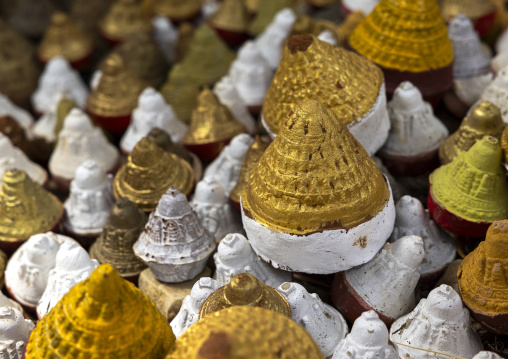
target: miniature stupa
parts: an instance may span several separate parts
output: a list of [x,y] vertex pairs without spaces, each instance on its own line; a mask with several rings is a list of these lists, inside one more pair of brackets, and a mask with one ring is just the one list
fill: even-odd
[[92,39],[77,26],[73,22],[69,16],[63,12],[57,11],[52,14],[50,23],[46,29],[42,40],[37,50],[37,55],[41,62],[46,63],[55,57],[60,56],[64,58],[75,68],[79,70],[85,69],[88,66],[92,56],[93,48],[93,44]]
[[442,165],[447,164],[453,161],[461,153],[467,151],[477,142],[486,136],[492,136],[500,139],[503,130],[505,126],[501,117],[501,114],[498,107],[489,101],[483,101],[471,109],[470,114],[464,118],[458,130],[452,134],[444,141],[439,150],[439,157]]
[[390,339],[398,350],[398,357],[449,359],[451,355],[466,358],[470,358],[483,349],[482,343],[479,337],[470,325],[469,312],[463,308],[460,297],[449,285],[443,285],[432,290],[426,299],[421,299],[416,308],[410,313],[396,320],[390,328]]
[[35,326],[33,322],[29,319],[24,319],[23,315],[19,310],[8,307],[0,307],[0,355],[6,359],[15,359],[22,358],[26,345],[31,333]]
[[450,164],[442,166],[433,172],[429,178],[430,186],[427,206],[431,215],[439,226],[455,234],[473,237],[483,237],[491,223],[508,217],[508,184],[505,177],[505,172],[502,166],[502,151],[496,139],[489,136],[483,138],[467,151],[462,153],[454,160]]
[[237,122],[227,107],[221,104],[210,89],[204,88],[199,95],[197,99],[197,104],[192,113],[190,125],[188,131],[182,140],[182,144],[189,150],[194,153],[204,161],[210,161],[216,158],[224,147],[235,136],[246,131],[246,129],[241,123]]
[[[17,302],[15,300],[11,299],[1,292],[0,293],[0,307],[7,307],[15,309],[22,313],[23,313],[23,309],[21,305]],[[2,271],[2,276],[0,284],[3,286],[3,268]]]
[[201,319],[225,308],[236,306],[260,307],[268,309],[291,318],[291,311],[290,306],[286,298],[279,292],[275,289],[269,286],[264,284],[251,274],[245,273],[241,273],[234,277],[229,283],[210,294],[201,307],[199,317]]
[[138,100],[138,106],[133,112],[131,122],[121,140],[120,146],[123,152],[130,153],[136,144],[138,142],[149,133],[151,129],[157,127],[169,133],[173,142],[179,143],[187,131],[189,127],[179,120],[171,106],[166,103],[162,95],[154,89],[149,87],[143,90]]
[[126,164],[120,168],[115,177],[113,184],[113,193],[116,199],[121,197],[125,197],[137,204],[138,207],[146,212],[150,212],[155,209],[159,200],[169,187],[173,186],[186,195],[190,194],[194,186],[194,176],[192,168],[189,163],[176,155],[168,153],[145,137],[138,142],[129,156]]
[[225,75],[214,85],[213,90],[214,93],[217,97],[220,103],[227,107],[236,120],[240,123],[244,125],[248,132],[252,134],[256,132],[256,121],[250,112],[246,104],[240,96],[236,87],[229,75]]
[[375,153],[383,144],[387,138],[390,125],[388,114],[386,110],[386,99],[382,72],[371,62],[352,52],[336,47],[317,39],[313,35],[305,34],[291,37],[284,47],[282,58],[266,96],[263,104],[262,121],[272,138],[280,133],[287,115],[305,100],[317,100],[336,114],[336,120],[347,126],[356,139],[363,145],[369,154]]
[[0,249],[7,253],[11,253],[32,235],[48,231],[56,228],[63,214],[63,206],[56,196],[48,192],[35,182],[22,170],[13,170],[5,173],[2,179],[2,186],[0,190]]
[[13,118],[25,131],[27,135],[29,135],[34,125],[34,118],[29,112],[13,103],[5,94],[0,93],[0,116],[9,116]]
[[47,63],[43,72],[39,80],[39,84],[37,89],[32,96],[32,103],[36,111],[42,114],[48,111],[56,95],[61,92],[65,92],[65,96],[76,103],[79,107],[84,108],[88,94],[88,89],[77,71],[72,69],[66,59],[62,57],[54,57]]
[[362,313],[354,323],[350,333],[338,345],[331,359],[361,359],[365,358],[394,359],[398,359],[397,351],[389,341],[389,335],[387,327],[379,318],[375,311],[371,310]]
[[52,232],[47,232],[31,236],[30,239],[20,246],[12,256],[8,263],[5,272],[5,280],[6,288],[14,299],[24,306],[34,311],[46,288],[49,272],[54,266],[57,253],[61,245],[65,242],[75,242],[69,237],[56,234]]
[[68,188],[70,182],[74,177],[77,169],[84,161],[93,159],[101,168],[107,172],[112,172],[119,166],[119,151],[108,140],[104,134],[98,127],[94,127],[89,117],[81,109],[73,108],[64,121],[63,129],[60,131],[56,147],[51,156],[48,166],[52,176],[55,180],[63,183],[62,187]]
[[54,266],[48,273],[46,288],[37,305],[37,315],[39,319],[46,315],[71,288],[82,281],[88,278],[94,269],[100,264],[95,260],[91,260],[86,251],[81,246],[73,242],[67,241],[62,243],[56,254],[54,261]]
[[279,270],[260,260],[252,249],[248,240],[242,235],[238,233],[226,235],[221,241],[218,246],[217,253],[214,254],[214,260],[216,268],[214,275],[214,279],[216,279],[219,286],[223,286],[228,284],[232,278],[241,273],[248,273],[254,276],[263,283],[271,287],[276,288],[285,282],[291,281],[292,277],[290,272]]
[[462,0],[436,0],[439,6],[443,17],[446,22],[450,22],[453,18],[457,17],[460,13],[464,14],[474,22],[475,29],[482,37],[488,33],[492,29],[496,15],[496,10],[495,1]]
[[383,245],[392,231],[395,218],[395,211],[390,188],[386,180],[368,154],[331,110],[316,101],[309,100],[297,107],[287,119],[279,134],[262,156],[242,194],[242,216],[244,227],[252,247],[260,257],[277,268],[308,273],[327,274],[345,270],[369,261]]
[[479,100],[485,101],[489,101],[499,108],[504,124],[508,123],[508,106],[506,103],[506,98],[508,95],[508,66],[497,73],[497,74],[493,81],[488,84],[481,95]]
[[193,198],[190,203],[193,209],[197,214],[203,225],[210,234],[213,235],[217,242],[221,241],[224,236],[230,233],[239,233],[243,232],[243,228],[240,217],[231,206],[223,187],[217,180],[211,177],[206,177],[197,184]]
[[264,99],[270,85],[273,75],[273,71],[271,67],[262,55],[257,45],[254,41],[248,41],[240,48],[236,60],[230,65],[229,74],[240,96],[247,106],[254,108],[259,112],[259,109],[263,104]]
[[191,20],[199,14],[201,10],[201,0],[156,0],[154,3],[154,10],[156,14],[164,16],[170,19],[172,22],[177,23],[184,21]]
[[166,193],[162,195],[155,211],[151,213],[147,224],[133,248],[136,255],[149,266],[157,280],[167,283],[183,282],[194,278],[204,270],[208,258],[216,248],[215,238],[203,227],[196,213],[189,204],[186,197],[174,187],[170,187]]
[[[293,6],[293,2],[289,0],[259,0],[259,3],[256,8],[257,8],[256,15],[249,27],[249,33],[254,36],[258,37],[269,27],[273,24],[273,21],[280,12],[284,9]],[[291,26],[290,23],[288,31],[290,30]]]
[[134,253],[132,247],[143,230],[147,221],[147,217],[144,212],[138,209],[136,204],[125,198],[120,198],[113,206],[110,212],[110,215],[103,229],[102,233],[90,249],[90,256],[98,260],[100,264],[109,264],[113,266],[121,276],[129,280],[138,276],[142,270],[147,266],[137,258]]
[[220,154],[206,169],[204,173],[204,178],[209,177],[215,180],[221,184],[227,196],[229,196],[230,191],[236,186],[240,173],[242,165],[246,157],[250,146],[254,141],[252,137],[247,134],[240,134],[235,136],[227,146],[222,150]]
[[179,145],[174,143],[168,133],[157,127],[150,130],[146,137],[148,139],[166,151],[175,154],[183,159],[192,165],[194,169],[195,176],[195,180],[201,179],[201,175],[198,176],[198,172],[202,175],[202,167],[201,163],[197,157],[193,154],[189,152]]
[[[186,331],[175,343],[175,350],[166,357],[166,359],[198,359],[203,358],[203,354],[220,358],[237,359],[247,358],[252,359],[279,358],[306,359],[320,359],[324,358],[319,348],[312,338],[306,331],[293,321],[285,316],[263,308],[253,308],[243,306],[228,308],[200,320]],[[270,333],[270,335],[263,336],[258,333]]]
[[421,237],[412,235],[403,237],[392,243],[386,243],[379,253],[370,261],[360,266],[336,274],[332,286],[332,295],[333,303],[350,322],[354,322],[364,311],[375,310],[383,322],[389,327],[393,321],[412,310],[416,306],[415,289],[420,277],[419,268],[424,258],[424,246]]
[[392,99],[388,104],[388,110],[391,122],[390,132],[386,141],[379,154],[384,163],[392,174],[401,176],[416,175],[422,174],[439,166],[438,149],[448,136],[448,130],[440,120],[434,115],[432,107],[428,102],[424,102],[420,92],[411,82],[403,82],[396,89]]
[[381,0],[371,13],[354,29],[349,39],[349,44],[352,49],[379,65],[385,74],[386,91],[390,96],[402,81],[411,81],[422,93],[424,98],[432,103],[438,101],[443,92],[452,86],[453,48],[448,38],[445,24],[440,15],[440,11],[435,0],[422,0],[414,2],[410,2],[399,0]]
[[405,195],[398,202],[395,207],[396,211],[395,225],[389,241],[393,242],[404,236],[416,235],[422,238],[423,242],[425,255],[419,268],[420,276],[420,283],[426,285],[431,284],[440,277],[447,267],[456,257],[455,241],[449,234],[439,227],[431,220],[428,212],[417,198]]
[[139,95],[146,86],[141,80],[126,67],[121,57],[116,54],[112,54],[105,62],[102,69],[103,73],[99,81],[97,88],[93,90],[87,100],[86,109],[94,119],[105,129],[114,133],[119,134],[123,133],[128,126],[132,112],[137,105]]
[[28,129],[23,128],[19,122],[9,115],[0,115],[0,132],[9,139],[13,146],[18,148],[30,159],[41,163],[49,157],[52,150],[53,150],[44,139],[34,135],[32,128]]
[[493,223],[488,229],[485,241],[482,241],[474,251],[467,255],[460,265],[457,276],[461,297],[475,319],[479,323],[489,331],[502,335],[508,335],[508,264],[506,260],[508,256],[508,220],[504,219]]
[[33,134],[38,137],[39,137],[49,144],[54,145],[63,126],[64,120],[72,109],[76,107],[79,108],[74,101],[70,99],[71,95],[66,91],[59,91],[50,99],[50,103],[44,113],[35,124],[33,128]]
[[149,19],[146,17],[141,8],[142,4],[134,0],[116,0],[110,7],[105,17],[100,22],[98,26],[100,32],[105,39],[112,44],[117,44],[123,42],[128,37],[138,31],[151,31],[151,25]]
[[344,339],[348,331],[347,323],[340,313],[334,308],[327,304],[322,302],[318,295],[314,293],[310,293],[301,285],[297,283],[287,282],[277,288],[287,299],[291,308],[291,316],[294,321],[304,328],[313,338],[319,346],[326,358],[330,357],[341,340]]
[[39,165],[32,161],[18,148],[13,145],[8,137],[0,132],[0,176],[3,176],[8,170],[17,169],[25,171],[30,178],[41,185],[46,183],[48,176],[46,170]]
[[210,17],[209,22],[210,26],[215,29],[222,39],[231,46],[239,46],[247,39],[247,35],[250,18],[247,8],[243,0],[225,0],[220,3],[218,10]]
[[114,202],[114,200],[111,188],[113,178],[111,174],[108,175],[104,169],[93,160],[86,160],[76,169],[75,178],[71,181],[69,196],[64,204],[65,210],[65,215],[63,221],[64,229],[73,237],[77,239],[77,236],[88,237],[94,240],[100,235],[109,215],[110,210]]
[[174,337],[168,324],[152,302],[139,290],[130,283],[122,279],[112,266],[105,264],[94,270],[89,278],[73,287],[39,323],[33,332],[27,345],[26,359],[51,357],[74,358],[81,356],[91,358],[110,357],[163,359],[174,343]]

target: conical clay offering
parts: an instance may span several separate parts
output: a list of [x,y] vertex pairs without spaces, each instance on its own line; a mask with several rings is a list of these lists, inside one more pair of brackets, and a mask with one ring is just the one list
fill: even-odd
[[385,178],[360,144],[341,123],[333,112],[316,101],[306,101],[288,116],[280,134],[268,148],[253,171],[241,197],[243,224],[252,247],[260,257],[277,268],[300,272],[326,274],[338,272],[369,261],[383,245],[393,229],[395,213],[391,191]]
[[243,0],[225,0],[220,3],[220,7],[218,9],[211,17],[209,21],[211,27],[213,27],[225,42],[234,47],[242,44],[248,37],[247,33],[250,17],[246,6]]
[[480,101],[490,101],[499,108],[504,124],[508,123],[508,106],[506,100],[508,96],[508,66],[497,73],[497,74],[493,81],[487,85],[480,97]]
[[154,10],[156,14],[162,15],[170,19],[172,22],[177,23],[191,20],[196,17],[200,13],[201,9],[201,0],[156,0],[154,4]]
[[59,134],[63,127],[64,120],[73,108],[79,108],[71,98],[71,95],[65,90],[56,93],[51,100],[51,102],[45,113],[38,119],[33,128],[33,134],[41,139],[51,146],[49,156],[45,157],[47,161],[52,153]]

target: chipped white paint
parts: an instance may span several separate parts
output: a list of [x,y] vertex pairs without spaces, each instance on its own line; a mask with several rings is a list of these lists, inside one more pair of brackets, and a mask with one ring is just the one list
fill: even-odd
[[415,359],[451,359],[447,354],[465,358],[471,358],[484,348],[479,337],[470,325],[469,311],[463,307],[460,296],[449,286],[444,284],[431,291],[428,297],[422,300],[412,312],[400,318],[393,323],[390,330],[390,339],[398,349],[400,358]]
[[153,30],[153,36],[165,58],[168,63],[173,63],[175,57],[176,47],[179,39],[179,35],[178,30],[167,17],[158,15],[153,17],[151,21]]
[[285,282],[278,289],[287,299],[291,309],[291,318],[308,332],[319,346],[324,356],[327,357],[331,356],[339,343],[345,337],[348,332],[348,327],[346,321],[336,309],[327,304],[322,302],[318,295],[314,293],[309,293],[301,284],[290,282]]
[[8,307],[0,307],[0,358],[5,359],[20,359],[23,357],[26,345],[31,333],[35,326],[32,321],[28,319],[24,319],[22,313],[16,309]]
[[504,122],[508,124],[508,66],[497,73],[497,75],[494,79],[485,89],[480,97],[479,101],[490,101],[500,109]]
[[260,259],[253,250],[248,240],[241,234],[234,233],[226,235],[219,244],[217,252],[213,255],[216,268],[213,278],[217,280],[219,286],[223,286],[229,283],[234,276],[241,273],[248,273],[254,276],[262,282],[276,289],[280,285],[285,282],[291,281],[292,273],[274,268]]
[[191,294],[185,297],[178,313],[171,322],[170,325],[176,338],[180,336],[193,324],[199,319],[199,313],[202,305],[209,296],[209,295],[220,287],[214,279],[207,277],[202,277],[192,286]]
[[365,16],[366,16],[372,12],[372,11],[377,5],[380,1],[381,0],[342,0],[342,5],[348,9],[350,11],[362,11]]
[[4,116],[6,115],[11,117],[24,129],[27,136],[31,138],[31,132],[34,124],[34,120],[31,114],[27,111],[17,106],[6,96],[0,93],[0,116]]

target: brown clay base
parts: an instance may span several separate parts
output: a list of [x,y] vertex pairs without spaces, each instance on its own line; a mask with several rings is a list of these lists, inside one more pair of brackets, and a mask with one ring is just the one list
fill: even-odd
[[204,162],[210,162],[217,158],[220,153],[225,146],[228,145],[231,139],[221,141],[203,144],[182,144],[185,148],[196,155]]
[[130,123],[131,119],[131,114],[122,116],[110,117],[103,116],[96,114],[91,111],[87,109],[88,114],[90,115],[97,124],[105,130],[116,136],[121,136],[126,130]]
[[345,272],[336,273],[332,284],[331,293],[333,304],[343,315],[349,322],[353,323],[364,311],[375,310],[379,317],[387,326],[389,329],[395,318],[390,318],[378,312],[367,303],[363,299],[348,282],[345,275]]
[[445,267],[442,268],[434,272],[428,273],[420,276],[417,286],[422,289],[429,289],[433,288],[434,284],[439,280],[447,268]]
[[490,332],[500,335],[508,335],[508,313],[503,313],[497,314],[490,316],[479,312],[468,306],[469,309],[474,319],[481,325]]
[[391,174],[395,176],[417,176],[433,170],[440,166],[438,154],[438,150],[437,150],[413,156],[406,156],[408,157],[391,155],[380,152],[378,155]]

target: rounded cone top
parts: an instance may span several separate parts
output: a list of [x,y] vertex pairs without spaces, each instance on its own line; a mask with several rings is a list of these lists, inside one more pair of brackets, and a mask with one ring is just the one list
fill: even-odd
[[399,111],[406,112],[413,112],[422,107],[424,103],[422,95],[418,88],[416,88],[410,81],[405,81],[400,84],[396,89],[394,93],[393,98],[390,103],[392,107]]
[[74,181],[80,189],[91,189],[96,188],[106,183],[107,179],[106,173],[102,167],[92,160],[88,160],[84,162],[76,169]]
[[221,4],[217,12],[211,17],[210,22],[211,25],[222,30],[246,33],[250,20],[249,14],[243,0],[224,0]]
[[384,79],[381,70],[371,62],[352,52],[334,46],[318,39],[312,35],[305,34],[292,36],[284,46],[281,60],[264,100],[263,107],[263,117],[270,130],[276,134],[281,130],[284,120],[289,113],[306,100],[316,100],[332,110],[337,116],[337,121],[347,125],[360,121],[371,112],[378,98]]
[[469,37],[473,34],[475,30],[471,21],[465,14],[461,13],[452,19],[448,28],[448,34],[451,39],[465,37]]
[[149,168],[156,165],[161,159],[165,157],[165,151],[147,138],[145,136],[136,144],[134,148],[129,157],[129,159],[133,165],[145,168]]
[[422,308],[422,311],[425,316],[430,319],[431,323],[437,319],[438,322],[443,321],[455,322],[469,324],[466,312],[464,310],[461,299],[458,293],[454,291],[451,287],[443,283],[442,285],[432,290],[428,296]]
[[0,340],[3,346],[10,341],[13,341],[15,343],[20,341],[25,342],[29,339],[30,333],[34,326],[29,320],[25,320],[21,312],[14,308],[5,306],[0,308]]
[[186,150],[182,148],[182,146],[173,143],[169,134],[160,128],[156,127],[151,130],[146,137],[147,138],[161,148],[168,152],[175,154],[181,158],[192,164],[193,162],[192,158]]
[[493,13],[496,9],[495,2],[489,1],[467,0],[436,0],[439,6],[443,17],[446,22],[450,22],[453,18],[457,17],[460,13],[464,13],[466,16],[474,21],[490,13]]
[[66,131],[78,133],[89,132],[93,129],[93,126],[90,119],[81,109],[77,108],[73,108],[66,117],[64,121],[63,130]]
[[193,202],[194,200],[196,202],[217,204],[226,203],[227,199],[224,189],[220,183],[210,177],[206,177],[198,183],[195,190]]
[[469,151],[465,154],[466,161],[481,171],[498,172],[498,167],[500,167],[502,155],[502,151],[497,139],[491,136],[487,136],[482,139],[473,145]]
[[349,39],[350,46],[356,51],[376,63],[387,69],[417,73],[442,68],[452,64],[454,57],[452,45],[448,38],[447,29],[441,15],[440,10],[435,0],[420,0],[416,1],[394,0],[382,0],[367,17],[356,26]]
[[120,300],[122,290],[123,280],[115,269],[110,264],[103,264],[93,271],[89,279],[87,284],[89,296],[96,301],[103,303],[109,302],[110,303],[114,303]]
[[144,111],[151,112],[160,111],[164,109],[167,105],[164,99],[161,94],[154,89],[150,87],[144,89],[140,96],[138,100],[138,107]]
[[108,225],[117,228],[127,229],[131,228],[135,228],[144,224],[147,220],[146,216],[143,212],[139,210],[135,203],[124,197],[118,199],[111,209],[110,216],[108,220]]
[[219,244],[218,247],[217,255],[221,263],[232,267],[236,267],[246,263],[253,257],[253,251],[247,239],[243,235],[235,233],[236,234],[229,234],[224,237]]
[[124,61],[121,56],[115,53],[113,53],[108,56],[104,62],[103,67],[102,65],[103,76],[106,75],[114,76],[119,74],[123,71],[125,71],[125,66]]
[[398,202],[396,206],[396,222],[395,226],[400,227],[405,227],[412,226],[416,227],[426,225],[425,220],[426,214],[425,209],[422,203],[416,198],[412,197],[408,195],[404,195]]
[[156,210],[159,215],[171,218],[180,217],[189,212],[193,210],[192,209],[188,202],[187,197],[179,191],[174,187],[170,187],[166,193],[162,195]]
[[78,271],[90,267],[91,262],[88,253],[78,244],[74,242],[69,241],[65,241],[60,247],[56,255],[55,262],[55,269],[65,271]]
[[225,295],[230,303],[234,305],[248,305],[254,301],[258,301],[262,294],[263,290],[263,286],[261,282],[254,276],[250,274],[246,273],[242,273],[232,278],[230,283],[225,291]]
[[53,58],[49,61],[45,67],[44,72],[45,75],[53,76],[57,76],[62,74],[63,73],[68,73],[72,71],[70,66],[68,62],[65,58],[61,56],[58,56]]
[[495,105],[489,101],[483,101],[473,108],[471,115],[466,118],[467,123],[472,127],[480,131],[487,133],[491,131],[498,131],[498,127],[499,127],[503,124],[500,109]]
[[362,346],[375,347],[380,347],[388,345],[388,330],[385,324],[379,318],[376,312],[372,310],[361,313],[360,318],[356,319],[349,335],[353,338],[356,343],[362,344]]
[[385,179],[365,150],[351,134],[345,126],[341,125],[332,111],[316,101],[309,100],[302,103],[288,116],[280,133],[263,154],[258,164],[253,171],[242,195],[242,203],[245,214],[264,226],[274,230],[299,235],[303,235],[325,230],[352,228],[371,219],[385,207],[391,195]]
[[393,243],[391,247],[394,257],[406,265],[416,268],[418,268],[423,259],[425,254],[424,249],[422,237],[414,235],[409,236],[405,236],[400,238]]

